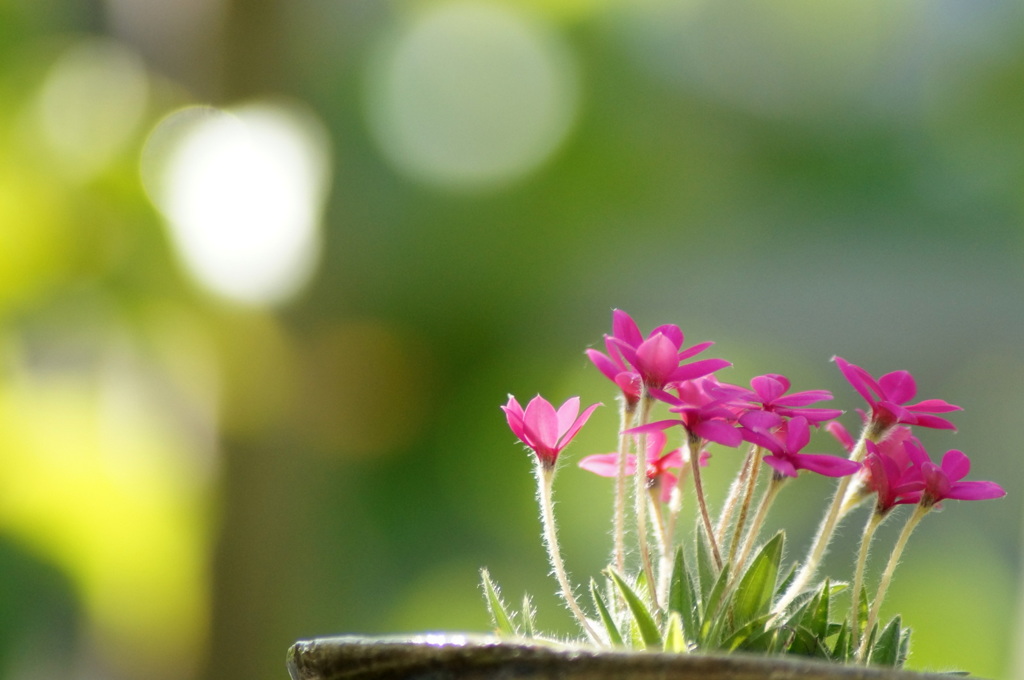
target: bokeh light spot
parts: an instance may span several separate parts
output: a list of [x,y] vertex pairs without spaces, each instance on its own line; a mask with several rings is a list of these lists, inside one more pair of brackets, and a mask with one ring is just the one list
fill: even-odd
[[38,122],[44,139],[61,166],[70,175],[85,179],[101,170],[125,147],[139,127],[148,101],[148,78],[141,60],[133,53],[113,41],[96,39],[89,39],[73,45],[62,54],[50,69],[38,96]]
[[577,76],[567,48],[546,26],[505,6],[460,2],[432,7],[416,17],[382,46],[369,77],[369,123],[384,153],[398,169],[422,181],[443,187],[470,189],[504,184],[531,172],[549,158],[569,132],[577,110]]
[[312,276],[321,246],[320,215],[327,187],[328,169],[326,132],[311,114],[289,107],[260,103],[227,112],[206,107],[189,107],[166,116],[151,134],[142,158],[142,176],[152,199],[167,219],[174,245],[188,272],[207,290],[235,302],[258,305],[279,303],[293,297]]

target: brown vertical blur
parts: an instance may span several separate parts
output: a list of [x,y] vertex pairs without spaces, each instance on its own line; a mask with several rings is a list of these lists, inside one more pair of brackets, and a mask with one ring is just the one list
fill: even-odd
[[[300,572],[309,546],[302,545],[302,534],[291,530],[313,501],[308,489],[303,490],[302,477],[309,472],[291,458],[297,443],[288,435],[287,408],[277,411],[261,426],[250,426],[256,419],[249,413],[227,413],[222,442],[220,525],[215,532],[212,572],[211,626],[207,660],[201,677],[211,680],[244,680],[285,677],[284,656],[289,627],[280,605],[288,601],[289,586],[302,578]],[[222,41],[223,78],[221,100],[227,104],[271,93],[288,92],[281,65],[286,61],[280,36],[281,4],[278,0],[227,0]],[[261,355],[255,366],[232,365],[233,347],[221,346],[228,381],[254,371],[257,389],[276,390],[271,378],[260,380],[261,367],[280,359]],[[229,408],[244,410],[251,406],[251,400],[231,398],[246,387],[228,384],[226,400],[234,403]],[[270,372],[275,373],[283,367],[271,366]],[[232,331],[224,336],[238,337]]]

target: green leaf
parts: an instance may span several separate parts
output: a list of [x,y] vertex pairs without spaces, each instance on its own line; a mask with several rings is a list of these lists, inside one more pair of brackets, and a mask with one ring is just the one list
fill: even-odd
[[813,657],[831,658],[831,654],[825,645],[823,640],[814,635],[815,634],[803,626],[795,628],[793,636],[786,650],[787,653],[804,656]]
[[742,650],[747,651],[766,651],[766,649],[755,650],[748,645],[758,640],[767,645],[769,641],[764,635],[765,631],[765,624],[771,619],[772,615],[767,613],[749,622],[734,632],[721,643],[720,648],[726,651]]
[[728,594],[728,571],[723,569],[706,599],[699,638],[699,644],[703,647],[716,647],[725,622],[729,617],[729,608],[724,600]]
[[591,578],[590,589],[591,595],[608,635],[609,641],[613,646],[620,647],[625,646],[620,633],[616,625],[613,617],[607,607],[604,600],[600,594],[596,581]]
[[506,606],[501,599],[499,590],[492,581],[486,569],[481,569],[481,577],[486,601],[494,627],[500,636],[517,637],[518,633],[512,623],[512,618],[509,614]]
[[815,595],[800,621],[800,625],[804,626],[820,640],[825,640],[831,633],[829,617],[832,596],[846,588],[845,584],[833,585],[826,579]]
[[[714,565],[710,550],[704,540],[699,535],[696,540],[696,555],[698,583],[702,602],[706,602],[709,596],[711,590],[715,584],[717,576],[717,571]],[[704,610],[707,611],[706,605]]]
[[700,612],[696,592],[694,588],[693,581],[688,573],[684,559],[683,550],[680,545],[676,552],[670,584],[668,607],[669,611],[677,613],[682,617],[681,622],[684,628],[684,632],[688,632],[695,638],[700,628]]
[[869,657],[869,664],[891,667],[896,667],[899,661],[901,642],[901,618],[897,615],[885,627],[874,642]]
[[523,629],[526,637],[532,638],[536,636],[535,621],[535,617],[536,611],[528,594],[524,594],[523,603],[523,607],[520,616],[523,625]]
[[776,599],[781,598],[784,593],[787,592],[790,586],[795,579],[797,571],[798,565],[796,562],[790,565],[785,577],[780,580],[776,589]]
[[658,648],[663,646],[661,635],[651,613],[646,605],[633,589],[631,589],[620,575],[612,569],[607,569],[608,572],[625,600],[640,634],[644,648]]
[[780,531],[762,548],[740,579],[733,601],[732,614],[734,625],[740,627],[767,611],[770,605],[775,588],[784,542],[784,534]]
[[852,638],[851,640],[849,623],[844,621],[838,633],[838,635],[832,649],[832,658],[838,662],[845,663],[849,661],[854,650],[850,649]]
[[669,616],[665,634],[664,649],[666,652],[681,653],[688,651],[688,646],[684,634],[682,618],[678,612],[672,611]]
[[909,656],[910,640],[912,630],[909,628],[903,628],[900,639],[899,649],[895,668],[902,668],[905,664]]

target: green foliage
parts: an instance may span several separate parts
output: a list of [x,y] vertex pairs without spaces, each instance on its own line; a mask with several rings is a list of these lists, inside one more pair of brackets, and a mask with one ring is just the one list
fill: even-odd
[[[696,549],[696,559],[691,563],[681,547],[676,550],[663,608],[654,607],[644,575],[632,580],[610,568],[605,570],[606,584],[591,579],[589,591],[606,642],[610,647],[680,653],[711,651],[805,656],[844,664],[856,658],[847,606],[837,606],[837,596],[848,590],[847,584],[825,580],[816,588],[799,596],[784,612],[773,612],[773,605],[781,599],[791,580],[793,569],[782,570],[785,536],[781,531],[768,541],[748,564],[731,578],[728,568],[715,572],[706,550]],[[871,665],[901,668],[908,657],[910,632],[897,616],[880,631],[872,630],[865,656]],[[481,571],[483,588],[494,626],[500,636],[536,638],[529,598],[525,599],[522,614],[509,611],[485,569]],[[868,604],[863,591],[857,611],[858,629],[862,631],[867,619]]]

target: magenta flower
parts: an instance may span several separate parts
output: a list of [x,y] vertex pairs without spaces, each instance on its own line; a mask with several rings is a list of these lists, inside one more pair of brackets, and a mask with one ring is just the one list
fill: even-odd
[[[663,502],[668,502],[678,479],[676,475],[669,471],[672,468],[680,468],[683,464],[681,448],[663,453],[667,440],[666,435],[661,431],[648,434],[646,445],[647,474],[648,486],[660,488],[660,497]],[[589,455],[578,462],[581,468],[605,477],[615,477],[618,473],[618,453]],[[635,474],[637,457],[631,454],[627,456],[626,471],[627,475]],[[701,464],[706,466],[708,454],[702,451]]]
[[549,402],[538,395],[531,400],[524,411],[513,396],[509,395],[509,402],[500,408],[505,412],[510,427],[516,437],[535,453],[542,465],[553,468],[559,454],[573,439],[600,403],[594,404],[579,413],[580,397],[572,397],[567,400],[556,410]]
[[876,513],[885,514],[897,505],[906,504],[915,504],[920,501],[924,484],[920,469],[914,462],[907,451],[907,446],[911,441],[908,428],[898,428],[908,434],[897,438],[888,438],[880,445],[867,441],[867,453],[861,475],[864,486],[876,493]]
[[867,401],[871,408],[870,416],[865,416],[879,431],[883,431],[897,424],[916,425],[924,427],[956,430],[950,421],[932,414],[962,410],[960,407],[939,399],[924,400],[914,404],[906,404],[916,396],[916,384],[911,374],[904,370],[887,373],[876,380],[864,369],[835,356],[834,360],[847,380],[862,397]]
[[737,418],[736,404],[728,399],[740,388],[720,383],[711,378],[674,383],[672,387],[678,396],[656,389],[651,391],[652,396],[669,405],[669,410],[678,414],[681,418],[657,421],[626,431],[632,433],[661,431],[680,424],[691,437],[732,447],[738,446],[742,441],[741,433],[734,425]]
[[809,405],[820,401],[831,400],[834,396],[827,390],[811,390],[786,394],[792,384],[785,376],[778,374],[767,374],[751,379],[752,391],[744,391],[743,398],[754,404],[759,404],[761,410],[787,417],[803,416],[811,424],[817,424],[840,416],[843,412],[837,409],[808,408]]
[[931,507],[946,499],[963,500],[979,500],[999,498],[1006,495],[1005,490],[998,484],[988,481],[962,481],[970,471],[970,459],[960,450],[949,450],[944,455],[940,466],[931,461],[925,449],[915,440],[908,440],[906,446],[907,452],[920,470],[924,488],[920,502],[923,506]]
[[[809,443],[810,435],[808,421],[802,416],[795,417],[781,424],[777,429],[771,430],[763,427],[771,421],[762,417],[752,418],[748,416],[761,416],[757,413],[752,413],[741,419],[744,424],[744,437],[749,441],[770,451],[763,460],[781,475],[789,477],[796,477],[799,470],[808,470],[828,477],[841,477],[853,474],[860,470],[860,464],[841,457],[824,454],[804,454],[799,452]],[[759,424],[756,420],[764,421]]]
[[587,355],[602,373],[621,388],[626,398],[634,403],[639,399],[641,387],[661,389],[667,384],[702,377],[732,364],[722,359],[704,359],[685,364],[681,364],[714,344],[710,342],[701,343],[683,350],[684,335],[677,325],[663,325],[656,328],[645,338],[632,318],[623,311],[616,309],[613,313],[613,334],[605,337],[607,355],[592,349],[587,350]]

